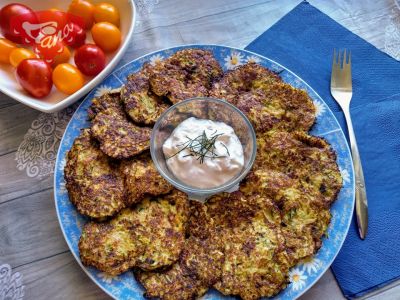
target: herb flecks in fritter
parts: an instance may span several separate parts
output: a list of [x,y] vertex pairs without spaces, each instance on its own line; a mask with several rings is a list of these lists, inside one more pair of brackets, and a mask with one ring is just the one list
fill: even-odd
[[92,136],[98,140],[100,144],[100,148],[104,153],[113,158],[119,159],[130,158],[148,149],[150,145],[150,140],[151,128],[147,127],[141,127],[134,124],[130,121],[123,110],[121,101],[119,95],[111,97],[107,94],[105,94],[95,101],[94,101],[90,109],[92,121],[91,132]]
[[147,270],[152,270],[173,264],[178,259],[184,244],[187,215],[189,210],[187,197],[184,193],[174,190],[172,193],[152,199],[146,198],[140,203],[133,207],[124,209],[112,220],[100,223],[91,222],[85,225],[79,244],[79,248],[81,259],[84,265],[93,266],[111,275],[118,275],[133,267],[137,267]]
[[131,205],[141,201],[146,196],[156,196],[169,193],[174,187],[162,177],[156,169],[149,153],[145,153],[128,160],[121,161],[120,170],[124,177],[125,188],[127,192],[127,201],[128,205]]
[[249,118],[258,134],[273,129],[280,129],[290,131],[299,130],[308,131],[314,123],[315,117],[315,108],[311,99],[305,91],[300,89],[295,88],[288,84],[283,82],[278,75],[267,69],[255,63],[248,63],[228,72],[227,72],[221,80],[215,83],[210,93],[210,96],[226,100],[237,106]]
[[67,155],[67,159],[64,174],[67,188],[71,202],[75,205],[79,213],[94,218],[100,218],[112,216],[125,207],[124,186],[121,174],[118,169],[99,148],[96,141],[91,137],[88,129],[84,129],[74,143]]
[[127,81],[121,89],[121,97],[126,111],[130,117],[135,123],[149,125],[153,125],[164,111],[170,106],[162,100],[162,98],[153,93],[150,88],[149,77],[153,67],[149,64],[145,64],[141,70],[128,76]]
[[170,57],[160,62],[151,70],[150,83],[153,92],[158,95],[168,97],[173,104],[189,98],[207,96],[213,82],[221,77],[223,72],[218,62],[210,51],[198,49],[184,49],[177,52]]

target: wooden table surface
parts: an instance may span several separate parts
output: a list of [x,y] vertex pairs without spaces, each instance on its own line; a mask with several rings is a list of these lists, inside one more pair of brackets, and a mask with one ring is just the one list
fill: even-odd
[[[15,285],[22,293],[15,295],[15,299],[21,298],[28,299],[108,299],[110,298],[87,277],[73,258],[63,237],[57,219],[53,197],[53,170],[55,155],[59,141],[72,110],[47,115],[31,109],[0,93],[0,299],[1,297],[1,274],[10,267]],[[120,65],[151,51],[176,45],[193,43],[220,44],[243,48],[250,42],[298,4],[300,0],[279,0],[273,1],[251,0],[136,0],[139,13],[139,18],[131,44]],[[394,0],[369,1],[347,0],[323,1],[309,1],[322,11],[355,33],[394,57],[400,60],[400,9]],[[344,299],[330,269],[314,287],[309,290],[301,299]],[[394,284],[388,288],[368,298],[373,299],[399,299],[400,291],[399,285]]]

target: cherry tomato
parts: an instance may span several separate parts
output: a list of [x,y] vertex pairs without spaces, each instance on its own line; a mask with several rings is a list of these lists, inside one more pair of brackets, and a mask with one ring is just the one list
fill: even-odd
[[12,50],[10,54],[9,59],[10,64],[14,67],[17,67],[23,60],[31,58],[36,58],[36,54],[32,51],[28,49],[22,48],[17,48],[13,50]]
[[75,63],[78,68],[83,74],[91,76],[97,75],[99,73],[105,68],[106,58],[104,52],[100,48],[93,44],[86,44],[77,49],[74,58]]
[[47,63],[40,59],[34,58],[36,59],[26,59],[21,62],[18,66],[16,72],[16,76],[18,81],[25,90],[34,97],[38,98],[42,98],[46,96],[50,93],[52,86],[52,69]]
[[23,38],[14,33],[11,27],[11,19],[15,16],[19,16],[24,19],[24,21],[31,23],[37,23],[37,18],[35,13],[28,7],[22,4],[16,3],[12,3],[5,6],[0,10],[0,26],[1,32],[4,37],[16,43],[21,44],[23,43]]
[[93,4],[88,1],[84,0],[72,0],[72,1],[68,9],[68,12],[72,14],[80,17],[84,19],[85,25],[85,29],[90,29],[94,23],[94,19],[93,14],[94,8]]
[[106,52],[111,52],[116,50],[119,46],[121,42],[121,33],[119,29],[114,25],[108,22],[99,22],[92,26],[91,33],[94,41],[100,48]]
[[74,23],[73,24],[74,39],[73,42],[69,44],[70,46],[74,48],[78,48],[84,44],[86,39],[86,31],[83,29],[78,25]]
[[113,24],[118,27],[119,27],[120,23],[120,17],[119,12],[117,8],[111,4],[107,3],[100,3],[94,6],[94,19],[96,23],[101,22],[108,22]]
[[53,72],[52,79],[54,84],[58,90],[66,94],[72,94],[81,88],[84,84],[84,77],[80,71],[74,66],[70,64],[66,63],[62,63],[55,68]]
[[63,50],[60,54],[57,54],[53,59],[53,61],[52,66],[54,67],[58,65],[63,63],[67,63],[69,60],[71,56],[71,53],[67,46],[65,46],[64,45]]
[[16,45],[12,42],[6,39],[2,38],[0,38],[0,63],[10,63],[9,56],[10,58],[10,54],[15,48],[16,50]]

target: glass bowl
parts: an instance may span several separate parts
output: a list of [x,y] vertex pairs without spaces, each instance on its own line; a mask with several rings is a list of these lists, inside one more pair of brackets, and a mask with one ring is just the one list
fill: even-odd
[[[150,142],[150,150],[152,159],[159,173],[169,182],[178,189],[186,193],[189,197],[189,199],[204,202],[212,195],[222,192],[231,192],[238,189],[240,181],[245,177],[250,170],[254,162],[256,154],[256,138],[254,130],[251,124],[247,118],[241,111],[231,104],[222,100],[211,98],[200,97],[198,98],[193,98],[177,103],[164,112],[157,121],[153,129]],[[208,119],[225,123],[233,128],[243,147],[244,159],[244,165],[241,171],[234,177],[222,185],[207,189],[198,188],[187,184],[177,179],[169,169],[162,148],[164,143],[178,125],[189,117],[194,117],[200,119]]]

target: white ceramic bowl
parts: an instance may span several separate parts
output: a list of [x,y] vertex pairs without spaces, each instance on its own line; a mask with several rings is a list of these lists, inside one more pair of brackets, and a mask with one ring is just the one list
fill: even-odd
[[[122,42],[119,49],[107,55],[107,64],[103,71],[94,77],[86,77],[86,85],[72,95],[67,95],[58,91],[54,86],[50,94],[42,99],[37,99],[31,96],[23,90],[16,80],[14,73],[15,69],[11,65],[0,64],[0,91],[14,99],[26,105],[43,112],[56,112],[72,104],[84,96],[105,78],[113,69],[121,59],[128,46],[133,33],[136,19],[136,8],[133,0],[96,0],[92,3],[107,2],[113,4],[119,9],[121,22],[120,28],[122,35]],[[21,2],[36,11],[57,8],[66,11],[71,1],[71,0],[26,0]],[[0,8],[14,1],[0,0]],[[87,42],[92,42],[90,32],[87,32]],[[70,61],[73,62],[73,57]]]

